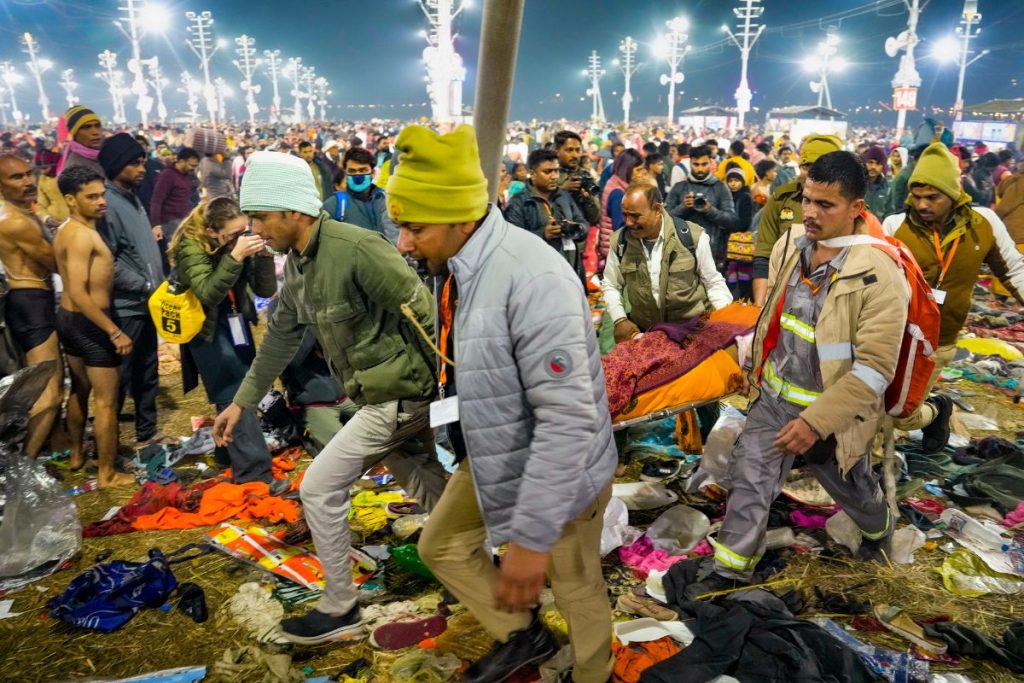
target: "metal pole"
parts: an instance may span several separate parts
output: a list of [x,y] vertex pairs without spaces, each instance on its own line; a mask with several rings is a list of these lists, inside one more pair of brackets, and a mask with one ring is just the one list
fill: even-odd
[[962,27],[957,29],[963,40],[960,56],[959,74],[955,107],[955,120],[962,120],[964,104],[963,95],[966,68],[968,64],[969,48],[970,40],[977,36],[972,31],[972,27],[975,23],[980,22],[981,16],[976,10],[976,1],[972,6],[969,0],[965,4],[963,15]]
[[488,182],[489,192],[492,200],[496,199],[498,190],[498,179],[518,51],[524,4],[525,0],[485,0],[484,4],[474,107],[474,122],[482,167]]
[[29,61],[27,64],[34,77],[38,91],[38,102],[41,108],[43,122],[50,119],[49,100],[44,89],[41,76],[43,72],[47,70],[50,65],[41,63],[37,56],[38,45],[33,36],[27,32],[23,34],[22,41],[25,47],[25,51],[29,57]]
[[269,119],[271,123],[277,122],[280,117],[280,111],[281,101],[279,89],[280,50],[264,50],[264,56],[267,62],[267,70],[271,80],[272,88],[272,109],[270,113]]
[[740,0],[741,6],[733,9],[734,14],[741,22],[738,26],[742,43],[726,24],[723,29],[740,51],[741,57],[741,74],[739,86],[735,92],[738,116],[737,127],[742,129],[744,125],[746,112],[750,110],[752,95],[747,81],[749,56],[754,45],[764,29],[764,25],[758,26],[753,22],[763,14],[764,8],[754,5],[762,0]]
[[[907,0],[909,13],[906,47],[905,48],[906,54],[901,57],[899,69],[893,81],[893,87],[903,87],[916,88],[920,86],[921,80],[916,68],[914,50],[918,40],[916,31],[920,14],[920,0]],[[905,127],[906,117],[906,109],[901,108],[898,112],[897,125],[897,139],[901,136]]]
[[188,11],[185,16],[193,25],[189,27],[189,31],[192,36],[187,42],[199,60],[203,73],[203,91],[212,125],[217,124],[218,95],[210,77],[209,61],[218,48],[212,41],[211,29],[213,24],[212,12],[204,11],[199,13]]
[[592,51],[588,61],[588,67],[584,72],[590,79],[591,85],[587,93],[592,96],[592,121],[596,123],[605,121],[605,117],[602,98],[600,88],[600,78],[605,72],[601,69],[600,58],[596,50]]
[[14,86],[19,78],[10,62],[2,62],[0,65],[0,76],[6,84],[10,95],[12,114],[15,124],[20,124],[24,117],[22,112],[19,111],[16,98],[15,88]]
[[637,42],[630,36],[626,36],[619,46],[619,50],[623,55],[621,62],[621,66],[624,76],[624,93],[622,99],[622,103],[624,114],[624,125],[628,127],[629,123],[631,104],[633,99],[631,92],[631,77],[638,67],[635,63],[635,55],[637,51]]
[[256,53],[254,38],[244,34],[234,40],[238,46],[236,52],[241,60],[234,60],[234,64],[245,77],[240,86],[246,92],[246,106],[251,126],[255,127],[255,116],[258,111],[255,95],[260,89],[252,83],[252,78],[254,73],[255,63],[254,57]]
[[77,104],[78,100],[75,94],[78,85],[74,80],[74,73],[73,69],[66,69],[62,71],[60,83],[65,92],[68,109]]

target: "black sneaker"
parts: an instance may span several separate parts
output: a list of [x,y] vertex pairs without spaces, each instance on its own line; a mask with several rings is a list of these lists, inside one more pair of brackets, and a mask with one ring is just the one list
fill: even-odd
[[280,497],[288,494],[291,488],[292,484],[291,480],[285,478],[281,479],[273,479],[269,484],[269,496]]
[[644,463],[640,478],[642,481],[653,482],[661,482],[674,479],[679,476],[685,463],[680,460],[662,460]]
[[550,632],[536,616],[526,629],[513,632],[505,643],[498,643],[483,657],[471,666],[463,675],[461,680],[467,683],[498,683],[505,680],[526,666],[537,664],[545,661],[555,654],[557,647]]
[[939,452],[947,445],[950,434],[950,420],[953,409],[953,402],[951,398],[942,394],[937,394],[927,399],[936,408],[936,415],[933,421],[922,429],[923,435],[921,449],[926,454],[933,454]]
[[281,636],[287,641],[304,645],[315,645],[335,641],[347,641],[361,639],[366,636],[362,622],[359,607],[357,606],[344,616],[332,616],[314,609],[302,617],[296,617],[283,620],[280,625]]
[[866,562],[876,562],[880,564],[888,564],[891,554],[892,536],[891,534],[877,540],[863,539],[861,544],[856,554],[857,559]]

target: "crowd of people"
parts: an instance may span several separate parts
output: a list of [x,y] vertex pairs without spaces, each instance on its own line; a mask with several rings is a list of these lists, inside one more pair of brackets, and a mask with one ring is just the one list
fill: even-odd
[[[618,132],[579,126],[511,127],[494,205],[470,126],[442,134],[425,126],[384,123],[208,131],[216,144],[187,146],[185,130],[107,131],[94,111],[79,105],[65,112],[57,139],[44,130],[3,133],[0,154],[0,259],[4,270],[5,367],[52,361],[52,379],[33,409],[25,451],[32,458],[66,439],[75,469],[89,462],[84,436],[91,395],[99,486],[134,483],[114,466],[125,399],[133,398],[136,442],[159,443],[157,352],[160,332],[149,313],[148,300],[167,279],[196,295],[206,320],[181,350],[184,391],[202,385],[218,413],[213,430],[219,460],[239,483],[265,481],[272,495],[286,494],[288,481],[275,479],[255,408],[279,377],[293,400],[315,388],[334,411],[314,428],[318,451],[298,490],[327,583],[317,608],[281,623],[282,638],[305,645],[359,637],[362,621],[350,570],[349,489],[367,468],[380,462],[430,515],[418,544],[424,563],[498,643],[464,674],[467,681],[498,681],[555,653],[551,633],[531,611],[548,579],[573,643],[575,682],[607,681],[611,670],[611,620],[599,553],[603,513],[624,448],[625,431],[613,434],[600,355],[660,324],[689,321],[743,298],[762,308],[745,370],[744,392],[755,398],[733,456],[733,484],[715,550],[688,591],[698,595],[744,585],[765,550],[769,508],[797,456],[862,530],[864,561],[886,557],[894,527],[869,455],[896,367],[911,294],[901,269],[869,236],[894,235],[912,252],[942,313],[933,386],[966,319],[977,276],[985,266],[1024,304],[1024,189],[1017,151],[958,143],[934,121],[897,143],[872,134],[845,141],[828,133],[804,137],[637,128]],[[952,401],[936,394],[897,426],[924,430],[923,450],[935,453],[948,441]],[[275,299],[262,341],[255,344],[256,296]],[[448,478],[435,455],[435,437],[449,445],[460,467]],[[605,322],[595,331],[588,294],[601,293]],[[498,567],[486,548],[509,545]],[[72,388],[63,413],[65,366]],[[278,278],[274,255],[283,258],[283,284]]]

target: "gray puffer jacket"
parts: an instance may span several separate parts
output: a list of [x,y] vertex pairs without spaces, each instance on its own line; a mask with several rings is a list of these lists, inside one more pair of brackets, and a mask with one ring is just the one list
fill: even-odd
[[505,221],[500,211],[492,207],[486,219],[447,266],[456,279],[460,299],[455,320],[455,359],[461,425],[489,542],[494,546],[511,541],[536,552],[546,552],[558,541],[565,526],[591,505],[612,480],[617,460],[611,429],[605,382],[590,310],[578,278],[561,255],[536,236]]

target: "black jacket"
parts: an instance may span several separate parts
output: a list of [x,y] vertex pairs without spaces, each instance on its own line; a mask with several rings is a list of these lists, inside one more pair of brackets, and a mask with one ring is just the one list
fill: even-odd
[[[740,224],[733,202],[732,195],[727,186],[712,174],[701,181],[696,181],[691,177],[676,184],[669,193],[666,203],[666,209],[673,215],[698,224],[712,236],[737,230]],[[712,208],[708,213],[686,208],[683,202],[686,195],[691,192],[703,194]]]

